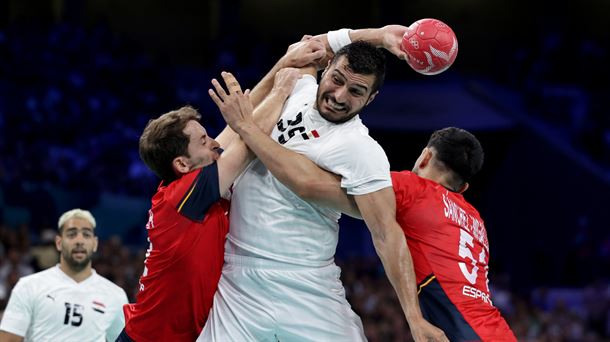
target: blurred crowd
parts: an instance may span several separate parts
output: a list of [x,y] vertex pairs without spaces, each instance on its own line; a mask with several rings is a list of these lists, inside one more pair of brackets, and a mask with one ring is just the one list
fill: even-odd
[[[490,274],[493,304],[499,308],[520,341],[610,341],[610,282],[597,282],[582,288],[564,289],[538,288],[523,294],[512,291],[502,275]],[[412,341],[411,336],[399,303],[378,259],[360,257],[337,261],[342,270],[342,280],[345,286],[348,300],[355,311],[362,319],[367,337],[371,342],[400,341]],[[55,265],[59,260],[53,241],[56,232],[49,230],[43,231],[39,239],[32,239],[27,225],[16,228],[0,224],[0,316],[6,305],[11,290],[19,278]],[[127,248],[117,236],[101,242],[93,261],[93,266],[98,273],[122,287],[128,295],[130,302],[134,301],[138,286],[138,279],[143,269],[145,248]]]
[[[116,37],[104,25],[86,30],[69,24],[59,24],[45,29],[28,26],[14,26],[0,32],[0,116],[0,178],[4,184],[15,184],[21,182],[45,182],[60,185],[67,190],[88,189],[93,193],[103,191],[141,195],[155,179],[139,162],[137,143],[141,131],[149,119],[186,103],[200,108],[207,103],[206,85],[212,77],[204,77],[200,71],[182,73],[150,58],[145,54],[134,50],[129,43]],[[219,127],[220,123],[206,117],[206,127]]]

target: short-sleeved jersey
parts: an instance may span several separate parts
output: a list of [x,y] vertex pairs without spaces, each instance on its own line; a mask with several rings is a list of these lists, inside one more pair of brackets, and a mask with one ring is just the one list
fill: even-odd
[[405,233],[412,258],[419,287],[420,305],[425,316],[433,324],[444,330],[451,341],[481,340],[488,341],[515,341],[516,339],[497,308],[493,306],[488,286],[489,254],[489,245],[484,223],[476,209],[465,200],[461,194],[449,191],[438,183],[420,177],[409,171],[392,172],[392,179],[397,202],[396,218]]
[[114,341],[123,329],[124,323],[122,308],[128,301],[124,290],[98,274],[94,270],[91,276],[81,282],[77,282],[64,273],[58,266],[21,278],[14,287],[0,324],[0,330],[24,337],[24,341]]
[[153,197],[148,222],[146,226],[150,245],[146,255],[145,266],[135,304],[125,305],[126,332],[135,341],[178,341],[195,340],[206,322],[220,276],[223,263],[225,237],[228,229],[227,209],[228,202],[220,198],[217,163],[213,163],[205,168],[193,171],[166,185],[162,183]]
[[[277,180],[260,161],[254,160],[234,184],[231,204],[230,221],[231,228],[228,236],[227,253],[254,256],[297,265],[320,267],[332,263],[338,240],[338,224],[339,212],[304,201]],[[314,76],[304,76],[297,83],[293,92],[285,104],[281,117],[271,135],[273,139],[285,147],[306,156],[321,167],[342,176],[341,185],[352,195],[366,194],[391,186],[388,160],[382,148],[368,134],[368,130],[357,115],[345,123],[337,124],[325,120],[314,107],[317,85]]]

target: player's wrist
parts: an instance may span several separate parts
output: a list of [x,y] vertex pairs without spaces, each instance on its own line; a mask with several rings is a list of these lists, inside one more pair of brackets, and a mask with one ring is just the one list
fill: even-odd
[[343,47],[347,45],[351,44],[352,40],[349,34],[350,30],[351,29],[345,28],[337,30],[327,32],[327,40],[329,45],[334,53],[335,53]]
[[405,317],[409,325],[409,326],[414,325],[421,324],[421,323],[424,319],[420,309],[418,308],[415,308],[411,309],[407,309],[405,312]]
[[249,120],[241,119],[243,120],[236,121],[233,125],[233,127],[234,131],[240,135],[245,134],[251,133],[253,129],[258,129],[258,127],[255,123],[250,120]]

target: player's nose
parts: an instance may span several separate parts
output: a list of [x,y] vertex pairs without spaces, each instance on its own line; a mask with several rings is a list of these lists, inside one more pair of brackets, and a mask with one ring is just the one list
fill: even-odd
[[215,150],[221,147],[220,146],[220,145],[216,140],[212,139],[211,138],[212,142],[212,148]]
[[344,87],[340,87],[336,89],[334,93],[335,101],[340,104],[346,101],[347,95],[347,89]]

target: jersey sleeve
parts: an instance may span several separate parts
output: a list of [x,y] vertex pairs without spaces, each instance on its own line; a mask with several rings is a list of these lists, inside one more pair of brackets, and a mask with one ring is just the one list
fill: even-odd
[[193,171],[185,175],[171,184],[172,188],[168,192],[169,200],[179,213],[188,218],[195,221],[202,221],[210,207],[221,198],[219,186],[219,180],[217,163],[215,162],[210,165],[198,170]]
[[1,330],[20,336],[25,336],[28,328],[32,319],[33,310],[32,303],[33,295],[28,293],[27,287],[22,280],[19,280],[13,289],[0,324],[0,330]]
[[390,174],[389,162],[384,151],[378,143],[367,135],[357,132],[350,132],[343,137],[336,145],[330,146],[328,150],[320,156],[318,164],[324,168],[332,172],[342,176],[341,186],[346,189],[348,194],[353,195],[361,195],[371,193],[384,188],[392,186]]

